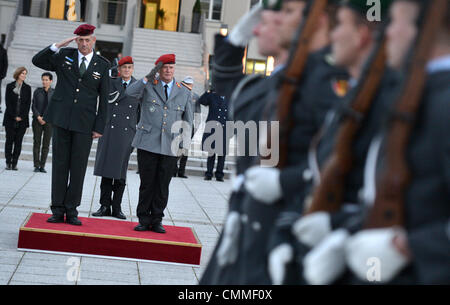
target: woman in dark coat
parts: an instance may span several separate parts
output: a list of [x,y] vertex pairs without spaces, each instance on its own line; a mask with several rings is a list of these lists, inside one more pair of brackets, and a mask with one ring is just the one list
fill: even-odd
[[5,127],[6,135],[5,149],[6,167],[7,170],[17,170],[17,164],[21,151],[23,138],[27,128],[29,127],[29,116],[31,101],[31,87],[24,82],[28,72],[25,67],[18,67],[13,76],[15,80],[7,85],[5,95],[6,108],[3,121],[3,126]]

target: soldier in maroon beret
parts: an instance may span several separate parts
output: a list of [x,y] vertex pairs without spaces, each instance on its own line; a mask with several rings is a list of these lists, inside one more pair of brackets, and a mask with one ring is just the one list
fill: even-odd
[[[109,74],[110,64],[108,60],[94,52],[94,45],[96,41],[94,34],[95,26],[84,24],[74,30],[75,37],[69,38],[47,47],[35,55],[32,60],[33,64],[42,69],[55,72],[58,78],[54,93],[44,116],[44,120],[50,122],[53,127],[52,162],[52,202],[51,207],[53,215],[47,221],[53,223],[64,222],[75,225],[81,225],[81,221],[77,217],[77,208],[81,201],[85,173],[93,140],[101,137],[104,132],[107,116],[107,110],[109,91]],[[66,47],[73,41],[77,42],[77,48]]]

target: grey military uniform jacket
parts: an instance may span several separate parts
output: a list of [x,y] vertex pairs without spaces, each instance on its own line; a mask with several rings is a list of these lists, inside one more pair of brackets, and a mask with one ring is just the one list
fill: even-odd
[[[94,172],[94,175],[115,179],[126,179],[126,175],[130,156],[132,149],[131,143],[134,137],[136,131],[137,117],[137,107],[139,103],[137,99],[127,95],[123,86],[121,78],[111,79],[110,86],[110,92],[105,130],[103,135],[98,142]],[[130,85],[137,81],[133,77],[130,82]]]
[[132,143],[133,147],[155,153],[170,156],[176,156],[179,145],[175,144],[178,136],[181,136],[181,129],[175,126],[172,132],[172,128],[175,122],[181,123],[185,122],[186,131],[182,140],[186,148],[189,148],[191,136],[191,130],[193,123],[193,113],[190,91],[175,81],[168,99],[166,102],[163,85],[158,78],[152,82],[148,81],[145,85],[143,80],[139,80],[128,87],[126,91],[127,94],[139,100],[141,104],[141,117],[137,127],[137,131]]

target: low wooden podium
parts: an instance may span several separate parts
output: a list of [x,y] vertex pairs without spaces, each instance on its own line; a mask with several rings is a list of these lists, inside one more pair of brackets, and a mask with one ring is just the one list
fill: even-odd
[[184,264],[199,266],[202,246],[192,228],[165,225],[166,233],[162,234],[149,231],[139,232],[133,230],[137,223],[127,221],[113,220],[101,218],[79,217],[82,222],[82,226],[76,226],[63,223],[54,224],[46,222],[51,214],[31,213],[19,230],[18,250],[25,251],[58,253],[112,258],[119,259],[153,261]]

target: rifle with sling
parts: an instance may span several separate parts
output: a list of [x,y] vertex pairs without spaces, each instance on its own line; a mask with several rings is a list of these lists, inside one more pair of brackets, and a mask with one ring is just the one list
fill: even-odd
[[368,216],[366,228],[376,228],[387,227],[404,224],[404,197],[405,191],[410,181],[410,173],[406,158],[407,148],[416,116],[421,102],[426,80],[425,66],[438,31],[444,19],[448,0],[436,0],[427,2],[422,18],[419,18],[419,33],[414,46],[412,55],[409,59],[405,73],[407,77],[396,103],[393,115],[390,122],[386,145],[386,162],[377,185],[377,192],[374,204]]

